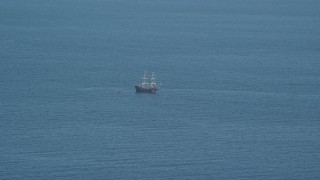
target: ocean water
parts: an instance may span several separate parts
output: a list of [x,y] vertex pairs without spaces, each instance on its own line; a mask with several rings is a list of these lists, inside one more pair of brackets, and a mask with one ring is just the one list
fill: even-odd
[[[320,2],[316,0],[205,0],[201,1],[191,0],[57,0],[53,1],[37,0],[1,0],[0,5],[0,179],[291,179],[319,179],[320,173]],[[160,91],[155,95],[135,93],[134,85],[141,80],[144,70],[156,73]]]

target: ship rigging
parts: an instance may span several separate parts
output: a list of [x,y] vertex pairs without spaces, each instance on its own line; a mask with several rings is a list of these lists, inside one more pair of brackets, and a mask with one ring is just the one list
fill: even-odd
[[142,82],[136,85],[135,86],[136,92],[139,93],[156,93],[157,89],[158,91],[159,89],[157,86],[156,82],[155,73],[152,73],[151,80],[149,84],[148,81],[147,73],[146,70],[142,79]]

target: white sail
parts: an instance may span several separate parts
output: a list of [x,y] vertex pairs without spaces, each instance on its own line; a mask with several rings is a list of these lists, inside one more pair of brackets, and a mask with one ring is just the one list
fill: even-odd
[[151,88],[155,88],[156,86],[156,80],[155,75],[156,74],[152,73],[151,83],[150,86]]
[[143,79],[142,84],[141,84],[143,88],[148,88],[148,81],[146,69],[144,75]]

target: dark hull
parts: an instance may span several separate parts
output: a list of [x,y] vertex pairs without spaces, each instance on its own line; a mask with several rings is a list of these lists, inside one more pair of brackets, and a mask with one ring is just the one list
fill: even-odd
[[155,92],[159,89],[155,88],[143,88],[139,86],[136,85],[135,88],[137,93],[157,93]]

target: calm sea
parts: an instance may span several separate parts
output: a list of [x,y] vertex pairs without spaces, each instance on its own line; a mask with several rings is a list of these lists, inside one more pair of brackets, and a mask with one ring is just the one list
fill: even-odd
[[[1,0],[0,5],[0,179],[291,179],[318,179],[320,174],[320,1],[316,0],[160,0],[27,0]],[[156,73],[160,91],[155,95],[135,93],[134,84],[141,80],[144,70]]]

